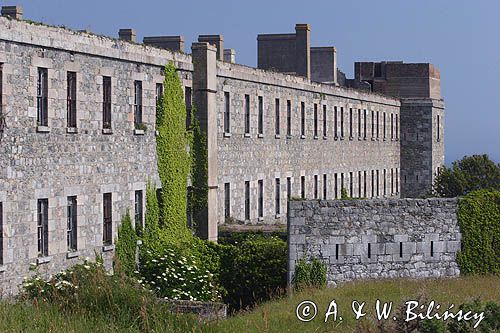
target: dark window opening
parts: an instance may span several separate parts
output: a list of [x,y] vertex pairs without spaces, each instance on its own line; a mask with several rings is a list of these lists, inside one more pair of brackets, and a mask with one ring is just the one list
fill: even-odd
[[341,120],[340,125],[341,125],[340,128],[340,135],[343,139],[344,135],[344,111],[343,107],[341,107],[340,118],[340,122]]
[[301,176],[301,198],[304,199],[305,199],[306,196],[305,191],[305,176]]
[[348,181],[350,181],[349,190],[350,188],[349,193],[350,197],[353,197],[353,172],[350,172],[349,175],[350,180]]
[[275,212],[276,214],[280,214],[280,180],[281,179],[277,178],[275,180]]
[[37,94],[37,125],[44,126],[48,126],[48,72],[46,68],[38,68]]
[[[185,96],[186,116],[186,129],[191,129],[192,125],[192,117],[194,116],[192,113],[192,91],[191,87],[185,87],[185,91],[184,96]],[[163,86],[162,89],[163,91]]]
[[260,96],[258,98],[258,134],[263,134],[263,112],[264,114],[263,107],[263,98],[264,97]]
[[245,181],[245,220],[250,220],[250,181]]
[[336,200],[338,197],[338,177],[336,172],[334,175],[334,194]]
[[224,92],[224,133],[230,133],[230,96],[229,92]]
[[258,183],[258,214],[261,219],[263,216],[264,199],[264,195],[263,190],[264,192],[263,185],[263,180],[259,180]]
[[[155,101],[157,105],[163,97],[163,84],[161,83],[156,83],[155,90]],[[186,99],[186,94],[185,97]],[[187,103],[186,106],[187,108]]]
[[38,199],[37,205],[38,217],[37,225],[38,245],[38,256],[43,257],[48,255],[48,199]]
[[4,263],[4,258],[3,233],[3,228],[4,224],[3,217],[3,204],[4,203],[0,202],[0,265],[3,265]]
[[434,243],[432,240],[430,246],[431,246],[430,251],[430,256],[433,257],[434,255]]
[[339,258],[339,244],[336,244],[335,249],[336,249],[335,252],[335,257],[337,261]]
[[142,82],[138,80],[134,81],[134,124],[137,128],[138,125],[142,125],[143,122],[142,117]]
[[326,105],[323,105],[323,136],[326,137],[327,135],[327,109]]
[[326,200],[327,198],[327,174],[323,174],[323,199]]
[[73,128],[77,128],[77,85],[76,72],[67,72],[67,127]]
[[244,121],[245,127],[244,129],[246,134],[249,134],[250,132],[250,97],[249,95],[245,95],[244,104]]
[[318,199],[318,175],[314,175],[314,199]]
[[287,100],[287,136],[291,136],[291,101],[289,100]]
[[362,178],[361,171],[358,171],[358,195],[359,199],[361,197],[362,189]]
[[140,228],[144,227],[143,216],[143,191],[141,190],[136,190],[135,193],[135,205],[134,209],[135,215],[134,213],[135,220],[134,218],[135,224],[135,228],[137,229],[140,225]]
[[368,254],[367,252],[368,258],[371,258],[371,243],[368,243]]
[[305,103],[303,102],[301,102],[301,135],[304,136],[305,134]]
[[365,108],[363,116],[363,138],[366,139],[367,137],[367,111]]
[[403,257],[403,244],[401,241],[399,244],[399,256],[400,258]]
[[290,200],[291,198],[291,190],[292,192],[291,183],[291,177],[287,177],[287,199]]
[[280,101],[277,97],[277,99],[275,99],[275,134],[278,135],[280,134]]
[[230,183],[225,183],[224,186],[224,216],[226,219],[230,217]]
[[314,133],[314,137],[318,137],[318,111],[317,104],[314,104]]
[[103,128],[106,129],[111,129],[111,104],[112,106],[111,97],[111,77],[104,76],[103,79]]
[[337,138],[338,136],[338,115],[337,106],[335,106],[334,109],[334,137]]
[[104,193],[103,196],[103,244],[106,245],[111,245],[113,237],[112,236],[112,193]]
[[353,115],[352,108],[350,108],[349,111],[349,137],[352,138],[353,136]]
[[358,137],[361,137],[362,132],[361,121],[361,109],[358,109]]
[[77,196],[69,196],[67,199],[67,251],[72,252],[77,251]]

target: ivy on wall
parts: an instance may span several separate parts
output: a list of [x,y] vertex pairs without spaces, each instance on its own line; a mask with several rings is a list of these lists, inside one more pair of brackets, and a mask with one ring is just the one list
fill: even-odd
[[480,190],[471,193],[460,199],[458,211],[458,221],[462,235],[462,250],[457,253],[457,261],[463,274],[500,274],[500,191],[495,191]]
[[[192,189],[190,201],[191,205],[191,210],[193,214],[194,228],[200,225],[207,218],[208,202],[208,157],[206,133],[201,128],[197,117],[192,117],[193,121],[193,133],[191,149],[192,166],[191,175]],[[196,114],[194,110],[192,114]]]
[[132,274],[135,270],[135,255],[137,240],[137,236],[133,226],[129,212],[127,212],[122,218],[121,223],[118,229],[117,239],[115,242],[115,263],[118,263],[120,269],[127,274]]

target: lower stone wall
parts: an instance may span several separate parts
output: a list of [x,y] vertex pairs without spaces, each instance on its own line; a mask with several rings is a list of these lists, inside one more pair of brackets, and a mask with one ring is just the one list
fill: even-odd
[[460,272],[456,260],[456,252],[460,250],[461,240],[457,218],[458,199],[439,199],[389,199],[313,201],[290,201],[289,224],[288,232],[289,242],[289,278],[292,278],[296,263],[299,259],[316,257],[327,265],[327,280],[329,285],[356,279],[408,277],[447,277],[458,276]]

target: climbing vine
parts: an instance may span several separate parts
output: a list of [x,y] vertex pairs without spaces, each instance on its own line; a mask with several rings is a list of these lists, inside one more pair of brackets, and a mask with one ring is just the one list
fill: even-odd
[[118,230],[117,239],[115,242],[116,246],[115,250],[115,254],[116,262],[118,262],[121,269],[128,275],[132,275],[135,270],[135,255],[137,240],[137,236],[133,226],[129,212],[127,212],[122,218],[121,223]]
[[169,62],[165,67],[164,92],[157,106],[156,126],[158,133],[156,139],[158,172],[162,185],[160,220],[164,234],[173,240],[182,240],[191,235],[186,225],[187,215],[187,183],[190,170],[190,159],[187,149],[190,140],[189,134],[186,130],[186,116],[183,90],[173,62]]

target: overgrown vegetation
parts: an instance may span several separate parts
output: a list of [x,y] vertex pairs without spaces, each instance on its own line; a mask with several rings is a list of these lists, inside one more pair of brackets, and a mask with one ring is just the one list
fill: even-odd
[[500,164],[497,164],[489,159],[488,155],[474,155],[464,157],[460,160],[453,162],[451,168],[443,167],[437,176],[433,185],[433,191],[435,195],[443,197],[453,197],[462,196],[479,189],[484,189],[500,191]]
[[135,231],[130,218],[129,212],[127,212],[125,216],[122,218],[120,226],[118,228],[117,239],[115,242],[115,268],[118,264],[121,269],[129,274],[135,271],[136,262],[135,258],[137,243],[138,238]]
[[500,274],[500,191],[493,191],[481,190],[470,193],[459,201],[458,220],[462,236],[462,250],[457,253],[457,261],[463,274]]
[[294,289],[298,291],[303,290],[309,288],[321,288],[326,287],[327,281],[327,269],[325,264],[318,259],[313,257],[309,263],[303,258],[297,262],[292,280],[293,285]]

